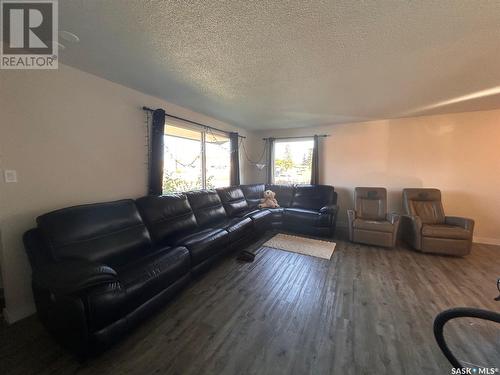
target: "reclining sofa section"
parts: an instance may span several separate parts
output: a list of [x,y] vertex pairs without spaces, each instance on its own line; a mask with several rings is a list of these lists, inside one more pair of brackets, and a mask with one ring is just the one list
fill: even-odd
[[[126,200],[69,207],[45,214],[37,218],[37,227],[26,232],[23,239],[32,268],[32,284],[38,317],[60,344],[81,357],[104,350],[171,298],[195,275],[199,274],[218,258],[231,251],[245,246],[257,238],[269,227],[329,237],[334,235],[337,210],[336,197],[333,186],[317,185],[272,185],[256,184],[159,196],[148,196],[133,200]],[[274,190],[281,208],[258,210],[259,201],[265,189]]]

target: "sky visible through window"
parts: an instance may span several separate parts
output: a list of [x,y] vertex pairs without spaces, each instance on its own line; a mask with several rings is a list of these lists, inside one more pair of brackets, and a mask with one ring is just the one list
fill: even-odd
[[312,155],[314,143],[312,139],[306,139],[308,140],[276,141],[274,149],[274,182],[277,184],[305,184],[310,183],[311,177]]

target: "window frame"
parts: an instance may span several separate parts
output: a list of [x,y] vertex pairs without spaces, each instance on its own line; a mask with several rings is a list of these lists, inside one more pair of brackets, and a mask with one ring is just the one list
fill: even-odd
[[203,150],[202,155],[203,174],[202,181],[203,189],[207,189],[208,176],[207,161],[207,144],[213,143],[209,140],[207,141],[207,136],[219,137],[227,139],[229,145],[228,154],[228,166],[227,170],[228,184],[227,186],[214,186],[213,190],[217,188],[222,188],[231,186],[231,150],[230,137],[228,133],[207,128],[206,127],[202,133],[203,142],[202,143]]
[[[181,138],[183,137],[167,134],[167,129],[170,127],[175,127],[183,129],[195,131],[200,133],[200,140],[201,166],[201,189],[207,189],[207,149],[206,145],[208,133],[209,137],[211,132],[214,136],[226,137],[229,143],[230,142],[230,138],[229,134],[225,132],[194,125],[188,123],[181,120],[171,118],[166,115],[164,137],[168,136],[173,137]],[[185,191],[165,191],[162,181],[162,194],[181,193]],[[229,156],[229,165],[227,169],[229,186],[231,182],[230,179],[231,159]],[[231,149],[227,153],[230,156]],[[163,157],[165,162],[165,154]],[[165,172],[165,165],[163,169]],[[218,186],[213,188],[219,188]]]
[[[291,143],[308,141],[312,142],[313,146],[313,153],[314,151],[314,136],[303,136],[305,137],[282,138],[276,138],[274,141],[273,153],[272,158],[273,158],[272,167],[272,171],[273,183],[283,184],[283,181],[276,182],[276,146],[280,143]],[[310,183],[310,177],[305,182],[301,182],[295,181],[291,182],[289,181],[285,184],[306,184]],[[311,173],[312,171],[312,160],[311,162]]]

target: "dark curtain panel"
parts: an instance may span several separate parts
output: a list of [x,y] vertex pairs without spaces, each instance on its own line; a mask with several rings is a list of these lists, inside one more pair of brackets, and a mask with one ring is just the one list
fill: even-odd
[[231,186],[235,186],[240,184],[240,179],[239,156],[239,135],[235,132],[231,132],[229,136],[230,140],[230,182]]
[[267,184],[273,184],[274,180],[274,144],[275,140],[274,138],[270,138],[266,141],[268,142],[267,148],[268,147],[267,169],[267,176],[266,180]]
[[319,184],[319,136],[315,134],[314,139],[314,144],[312,156],[311,181],[311,184]]
[[163,174],[164,152],[164,141],[165,119],[165,111],[162,109],[157,109],[153,111],[152,120],[151,143],[151,155],[149,169],[149,186],[148,191],[150,195],[162,195]]

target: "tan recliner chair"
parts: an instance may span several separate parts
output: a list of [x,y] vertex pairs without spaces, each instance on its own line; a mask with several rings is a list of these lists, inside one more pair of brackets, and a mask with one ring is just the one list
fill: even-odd
[[417,250],[424,252],[459,256],[463,256],[470,253],[472,242],[474,225],[474,221],[466,218],[445,216],[443,206],[441,200],[441,192],[437,189],[403,189],[403,206],[405,213],[402,218],[403,239],[410,245]]
[[394,247],[396,242],[399,223],[399,215],[393,214],[387,214],[387,192],[385,188],[357,187],[355,190],[355,210],[348,210],[349,230],[349,241],[367,244],[388,247]]

